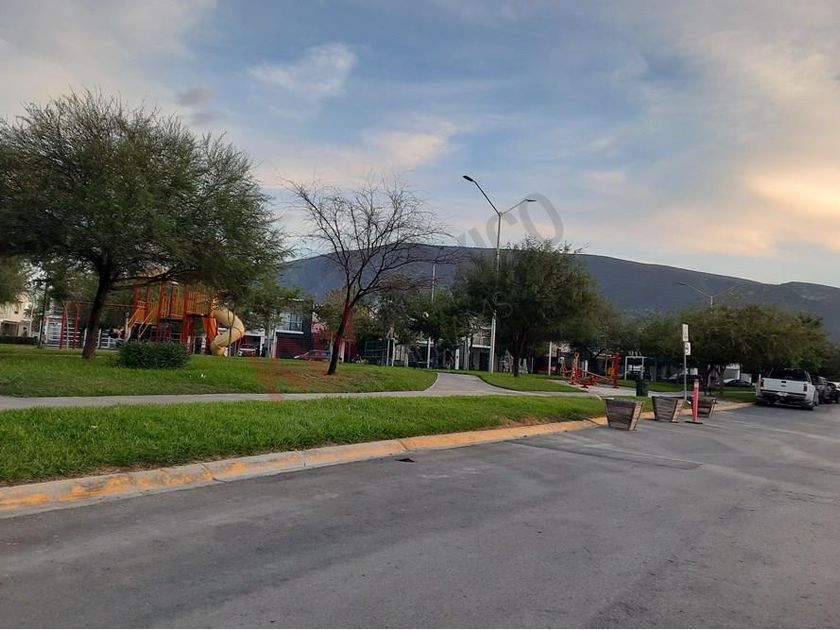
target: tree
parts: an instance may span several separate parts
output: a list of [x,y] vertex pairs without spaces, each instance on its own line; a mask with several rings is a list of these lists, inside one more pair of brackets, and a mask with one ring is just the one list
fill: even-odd
[[513,374],[518,377],[520,360],[536,344],[564,337],[573,330],[576,322],[589,315],[596,298],[590,277],[569,245],[556,246],[550,241],[528,239],[520,245],[503,252],[497,275],[493,260],[488,257],[478,257],[473,266],[459,278],[460,290],[470,297],[474,312],[488,321],[494,309],[497,314],[497,341],[510,352],[513,358]]
[[789,312],[773,306],[750,304],[743,306],[716,305],[713,309],[703,308],[692,309],[682,313],[683,320],[689,324],[692,338],[692,362],[700,370],[707,388],[713,374],[717,375],[719,388],[723,389],[723,375],[727,365],[737,363],[759,374],[776,367],[803,367],[815,373],[830,354],[830,347],[825,330],[819,318],[810,314]]
[[598,296],[593,302],[589,316],[581,318],[576,322],[569,336],[570,345],[586,353],[590,359],[595,360],[606,352],[618,352],[636,348],[637,337],[633,328],[625,319],[620,311],[602,297]]
[[681,363],[683,355],[683,346],[681,334],[681,325],[682,321],[678,315],[650,312],[629,324],[628,337],[631,345],[635,342],[633,349],[639,351],[643,356],[663,360],[667,363],[677,362]]
[[[143,108],[130,109],[120,101],[90,92],[61,97],[43,106],[31,104],[16,122],[0,121],[0,226],[0,251],[21,255],[42,266],[51,265],[95,274],[96,284],[86,330],[97,330],[105,301],[112,290],[132,284],[182,278],[227,291],[250,280],[283,257],[283,248],[265,197],[252,174],[250,160],[232,146],[209,136],[198,138],[177,120]],[[89,359],[95,355],[96,334],[87,334],[83,356]]]
[[434,296],[424,293],[416,294],[413,300],[413,313],[412,328],[420,337],[432,339],[433,343],[445,350],[453,350],[458,346],[461,339],[475,331],[475,315],[471,309],[469,303],[461,294],[446,287],[438,287]]
[[[441,250],[423,245],[437,240],[444,235],[443,226],[413,193],[396,183],[389,186],[378,187],[369,184],[354,192],[348,193],[335,188],[323,189],[293,183],[292,190],[301,203],[311,227],[310,238],[326,250],[326,257],[342,271],[341,311],[338,325],[334,332],[334,346],[339,349],[355,306],[368,297],[380,295],[396,287],[405,288],[420,282],[408,273],[414,264],[441,259]],[[334,375],[338,362],[338,352],[333,352],[327,374]]]
[[0,260],[0,304],[14,301],[26,290],[27,277],[26,268],[23,260],[19,257],[2,257]]

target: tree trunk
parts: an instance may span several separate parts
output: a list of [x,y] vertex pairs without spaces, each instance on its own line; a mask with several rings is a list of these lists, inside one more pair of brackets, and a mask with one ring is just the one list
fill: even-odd
[[345,300],[341,321],[333,339],[333,349],[328,370],[326,375],[334,375],[336,371],[339,357],[339,353],[342,347],[344,339],[344,334],[351,310],[349,302]]
[[718,381],[719,398],[724,398],[724,377],[726,366],[723,366],[718,366],[718,370],[719,372],[718,377]]
[[520,365],[521,359],[524,354],[526,347],[526,339],[514,340],[513,347],[514,347],[513,360],[513,376],[516,377],[520,376]]
[[99,274],[97,290],[92,304],[90,313],[86,327],[86,337],[82,355],[83,359],[92,360],[95,356],[98,338],[99,325],[107,296],[110,290],[111,283],[110,274],[105,271],[100,271]]

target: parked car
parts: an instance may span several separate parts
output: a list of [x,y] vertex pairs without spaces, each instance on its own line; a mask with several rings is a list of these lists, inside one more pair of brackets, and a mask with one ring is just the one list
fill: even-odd
[[828,381],[828,388],[830,393],[828,398],[828,402],[835,403],[840,403],[840,383],[836,382]]
[[828,382],[823,376],[812,376],[811,381],[817,389],[817,398],[819,398],[819,403],[821,404],[829,401],[829,396],[831,396],[831,392],[828,387]]
[[760,378],[756,387],[756,396],[757,404],[762,405],[768,404],[772,405],[778,403],[796,405],[812,411],[820,402],[820,395],[818,387],[814,385],[810,375],[806,370],[795,368],[774,370],[767,376]]
[[313,349],[301,354],[295,356],[294,358],[299,360],[314,361],[325,361],[329,360],[331,356],[329,351],[325,350],[321,350]]
[[253,346],[243,346],[239,347],[238,356],[243,357],[253,357],[257,356],[258,352],[257,348]]
[[750,388],[754,386],[752,382],[742,379],[728,379],[724,381],[725,387],[741,387]]

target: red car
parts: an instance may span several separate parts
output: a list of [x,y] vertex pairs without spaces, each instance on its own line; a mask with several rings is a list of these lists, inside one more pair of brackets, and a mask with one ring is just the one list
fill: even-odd
[[315,361],[325,361],[330,359],[330,352],[326,350],[310,350],[302,354],[297,355],[293,358],[300,360]]

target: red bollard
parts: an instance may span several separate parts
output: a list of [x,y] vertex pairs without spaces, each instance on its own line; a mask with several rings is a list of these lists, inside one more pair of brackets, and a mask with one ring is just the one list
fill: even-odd
[[698,421],[699,405],[699,379],[695,378],[694,383],[692,401],[692,420],[686,421],[686,423],[697,424],[704,424]]

